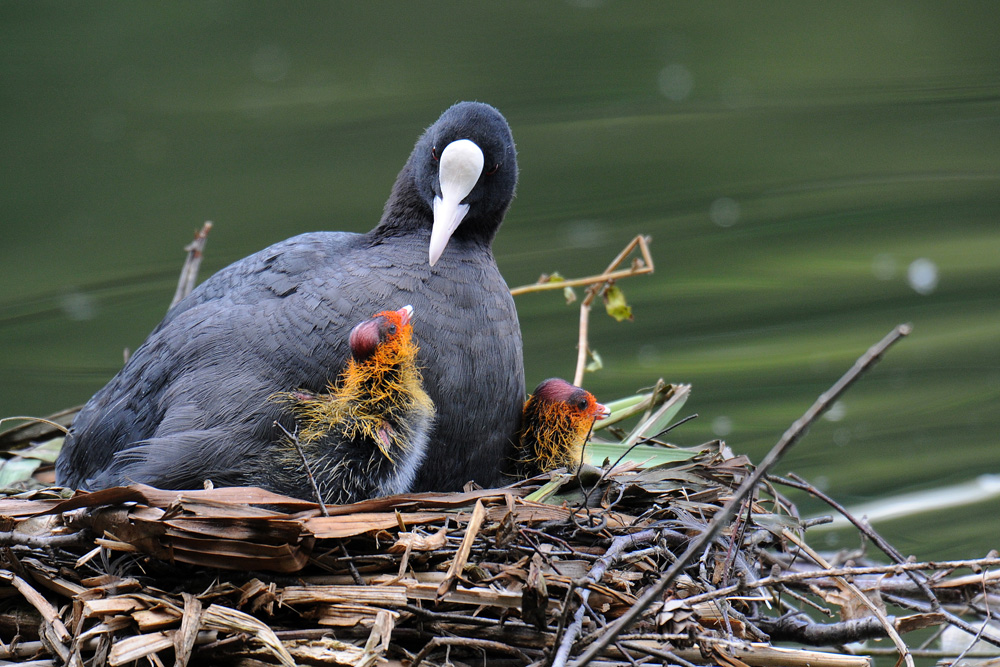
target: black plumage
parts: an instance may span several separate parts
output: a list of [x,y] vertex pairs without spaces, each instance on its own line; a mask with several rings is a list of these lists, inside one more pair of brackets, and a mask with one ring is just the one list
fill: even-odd
[[421,136],[395,183],[379,224],[369,233],[319,232],[304,234],[273,245],[216,273],[170,310],[121,371],[87,403],[76,418],[57,462],[57,481],[63,485],[94,489],[138,481],[166,488],[197,488],[208,478],[218,485],[243,483],[261,455],[280,435],[273,423],[276,418],[291,428],[291,421],[269,397],[292,386],[320,393],[348,360],[347,332],[386,303],[410,303],[421,316],[415,325],[425,386],[438,411],[426,458],[411,490],[455,490],[471,479],[485,486],[500,485],[517,436],[524,388],[521,336],[513,301],[492,255],[491,244],[513,197],[517,176],[515,149],[509,127],[500,113],[487,104],[464,102],[451,107]]

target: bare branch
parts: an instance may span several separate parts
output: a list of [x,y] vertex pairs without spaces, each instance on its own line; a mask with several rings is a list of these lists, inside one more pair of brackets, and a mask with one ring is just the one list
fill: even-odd
[[698,538],[692,541],[684,552],[671,566],[657,584],[649,588],[637,602],[621,617],[607,628],[606,632],[591,645],[580,658],[579,665],[589,664],[626,628],[636,621],[654,601],[658,599],[686,565],[710,543],[721,528],[733,515],[735,511],[783,456],[805,433],[811,424],[823,414],[837,398],[841,395],[895,343],[911,332],[911,326],[904,324],[898,326],[857,360],[852,368],[826,392],[789,428],[756,469],[740,486],[731,498],[715,516]]

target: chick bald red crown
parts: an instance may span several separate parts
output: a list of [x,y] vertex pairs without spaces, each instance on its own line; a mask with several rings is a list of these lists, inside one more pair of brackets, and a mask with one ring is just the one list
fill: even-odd
[[400,336],[409,337],[412,333],[411,321],[413,312],[413,306],[407,305],[397,310],[393,311],[388,310],[377,313],[371,318],[360,323],[353,328],[349,336],[349,344],[354,360],[362,361],[368,358],[377,350],[380,345]]
[[552,403],[563,403],[568,408],[577,413],[582,417],[590,417],[596,420],[606,419],[610,414],[610,410],[605,405],[598,403],[591,393],[560,378],[550,378],[539,384],[534,394],[537,399]]

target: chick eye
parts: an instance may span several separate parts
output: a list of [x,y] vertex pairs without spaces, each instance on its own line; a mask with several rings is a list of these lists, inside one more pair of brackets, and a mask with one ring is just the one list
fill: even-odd
[[397,330],[396,324],[392,324],[388,327],[387,331],[390,336],[392,336],[396,334]]
[[576,406],[578,409],[582,411],[587,409],[588,405],[587,401],[585,399],[581,399],[581,400],[577,402]]
[[432,157],[435,161],[439,161],[439,157],[437,153],[436,146],[433,146],[432,149],[431,154],[432,152]]
[[500,167],[500,163],[496,163],[492,170],[485,172],[485,175],[492,175],[496,173]]

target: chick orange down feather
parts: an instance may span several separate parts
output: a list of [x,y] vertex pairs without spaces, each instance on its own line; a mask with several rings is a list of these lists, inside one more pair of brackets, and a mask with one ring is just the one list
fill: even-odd
[[609,414],[608,408],[597,402],[592,394],[559,378],[552,378],[541,382],[524,405],[516,471],[519,477],[526,478],[561,467],[573,470],[581,463],[583,449],[595,420],[605,419]]
[[[424,458],[434,415],[433,403],[423,388],[421,374],[416,364],[417,346],[412,337],[412,307],[407,306],[396,311],[384,311],[357,325],[350,333],[349,342],[352,356],[337,382],[328,386],[328,393],[289,392],[276,395],[276,399],[290,405],[297,424],[297,436],[324,503],[346,503],[408,491]],[[310,499],[313,494],[299,454],[290,441],[280,443],[278,467],[262,472],[265,478],[261,485],[280,493]]]

